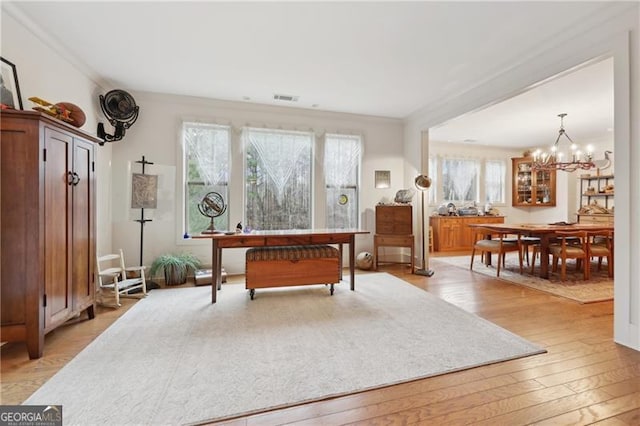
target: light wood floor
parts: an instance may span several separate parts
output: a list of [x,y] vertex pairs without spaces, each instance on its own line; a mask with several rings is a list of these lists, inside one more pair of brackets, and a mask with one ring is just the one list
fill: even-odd
[[[438,296],[449,302],[489,320],[547,349],[548,353],[374,390],[237,419],[223,423],[228,425],[281,424],[287,423],[317,425],[359,424],[490,425],[554,424],[640,425],[640,353],[616,344],[612,340],[613,302],[607,302],[583,305],[444,264],[432,259],[431,266],[436,274],[429,278],[410,274],[405,265],[387,265],[380,268]],[[29,361],[23,344],[4,344],[1,349],[1,404],[19,404],[79,352],[134,303],[130,300],[119,310],[99,309],[96,318],[90,322],[81,318],[74,324],[64,326],[47,335],[43,358]]]

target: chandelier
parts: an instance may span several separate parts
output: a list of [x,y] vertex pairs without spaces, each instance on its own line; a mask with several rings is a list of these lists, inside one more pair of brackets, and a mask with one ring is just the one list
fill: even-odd
[[[586,152],[581,151],[580,147],[567,135],[563,125],[563,119],[568,114],[562,113],[557,116],[562,120],[561,122],[558,136],[554,144],[548,152],[537,149],[533,154],[534,157],[532,167],[535,170],[561,170],[571,172],[581,169],[587,170],[596,166],[592,161],[592,156],[593,150],[591,146],[587,146]],[[560,141],[563,135],[570,143],[567,149],[563,149],[560,145]]]

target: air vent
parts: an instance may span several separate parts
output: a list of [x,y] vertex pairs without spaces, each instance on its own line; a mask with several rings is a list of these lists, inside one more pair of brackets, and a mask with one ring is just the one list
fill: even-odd
[[274,94],[274,100],[286,101],[291,102],[297,102],[299,98],[299,96],[286,95],[282,94]]

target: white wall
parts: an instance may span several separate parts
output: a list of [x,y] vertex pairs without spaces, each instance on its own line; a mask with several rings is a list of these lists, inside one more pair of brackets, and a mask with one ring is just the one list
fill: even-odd
[[[231,125],[233,150],[240,150],[240,130],[245,125],[311,131],[319,135],[325,132],[339,132],[362,135],[364,148],[362,161],[360,206],[363,228],[374,233],[374,206],[383,198],[392,198],[403,183],[403,125],[400,120],[374,117],[258,105],[249,103],[223,101],[191,97],[134,92],[141,116],[122,141],[113,144],[112,178],[113,202],[113,247],[120,247],[138,259],[140,225],[129,216],[129,183],[130,167],[139,172],[141,167],[134,163],[144,155],[146,160],[175,171],[174,187],[176,209],[168,214],[145,210],[154,221],[146,223],[144,233],[144,263],[149,265],[155,257],[163,253],[190,250],[206,264],[210,264],[211,249],[208,241],[182,239],[184,231],[180,221],[182,174],[180,140],[180,130],[183,119]],[[243,218],[241,177],[234,182],[233,175],[242,169],[242,164],[232,164],[232,180],[230,189],[229,214],[231,228]],[[229,274],[242,273],[244,269],[244,250],[224,250],[222,263]],[[374,170],[391,170],[391,188],[387,190],[374,189]],[[356,251],[372,251],[372,235],[358,236],[356,243]],[[324,226],[323,217],[316,217],[314,221],[316,226]],[[315,211],[320,215],[322,208],[318,205]]]
[[[363,186],[369,181],[372,187],[374,169],[392,170],[392,189],[383,194],[380,190],[364,191],[363,202],[366,229],[372,230],[372,209],[382,196],[390,196],[401,187],[410,187],[417,172],[428,172],[423,165],[430,151],[423,135],[430,127],[493,102],[505,99],[540,81],[594,58],[604,56],[614,56],[616,187],[615,341],[640,350],[640,261],[640,179],[640,116],[640,62],[639,7],[636,2],[618,5],[628,9],[616,16],[601,15],[602,22],[588,21],[583,27],[573,26],[550,40],[547,46],[540,46],[535,57],[527,56],[519,63],[459,95],[428,106],[409,117],[403,129],[395,124],[362,117],[274,111],[231,108],[201,100],[191,100],[169,105],[162,100],[138,98],[142,108],[141,118],[122,143],[98,149],[98,252],[110,250],[111,212],[123,208],[121,181],[127,163],[146,155],[153,161],[170,166],[176,166],[176,131],[183,115],[234,120],[241,124],[244,119],[259,123],[335,128],[343,126],[364,133],[366,144]],[[16,64],[25,108],[30,109],[27,97],[36,96],[55,102],[70,101],[82,107],[88,118],[83,128],[93,132],[100,116],[96,95],[106,92],[108,85],[71,64],[76,62],[67,59],[63,48],[24,29],[35,28],[15,13],[10,3],[2,2],[1,55]],[[149,250],[160,252],[177,248],[177,224],[169,222],[166,226],[153,223],[145,233],[156,239],[148,243]],[[139,228],[135,222],[121,221],[112,226],[119,233],[112,246],[123,245],[130,252],[137,252]],[[370,236],[357,249],[370,249]],[[114,156],[112,186],[110,161],[112,148]],[[200,247],[198,253],[206,258],[206,247]],[[396,176],[404,176],[399,183]]]
[[540,46],[539,53],[534,57],[530,57],[462,94],[418,111],[406,120],[405,141],[406,175],[421,169],[420,159],[428,155],[429,147],[423,143],[423,133],[430,128],[462,114],[511,97],[536,83],[595,58],[610,56],[614,58],[615,159],[616,211],[615,225],[616,229],[615,299],[614,340],[640,351],[640,255],[640,172],[636,166],[640,161],[640,93],[637,89],[640,85],[640,13],[638,3],[618,4],[627,10],[611,16],[600,16],[601,22],[591,21],[581,28],[577,26],[549,41],[548,46]]
[[[86,72],[78,68],[65,58],[63,49],[27,30],[24,22],[19,19],[26,19],[20,16],[14,17],[12,8],[2,3],[1,56],[16,65],[24,110],[30,110],[34,105],[28,98],[35,96],[54,103],[64,101],[79,105],[87,116],[86,123],[80,128],[95,136],[95,130],[101,114],[97,96],[104,92],[103,85],[97,80],[87,76]],[[96,199],[97,217],[97,249],[100,254],[111,250],[111,218],[109,213],[110,199],[109,187],[110,181],[109,167],[111,154],[109,147],[98,148],[96,158],[97,195]]]

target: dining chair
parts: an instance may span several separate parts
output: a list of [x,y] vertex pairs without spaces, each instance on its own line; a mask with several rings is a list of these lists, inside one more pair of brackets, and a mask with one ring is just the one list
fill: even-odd
[[[101,299],[101,304],[106,306],[117,307],[121,306],[120,297],[127,297],[138,298],[146,296],[147,292],[145,273],[146,266],[138,266],[126,267],[125,264],[123,251],[121,248],[117,254],[109,254],[101,256],[97,256],[97,265],[98,283],[102,298],[103,300],[105,292],[113,293],[115,300],[115,304],[111,305],[105,304]],[[131,294],[132,291],[141,291],[143,294]]]
[[[542,240],[538,237],[525,236],[521,238],[521,242],[524,258],[526,260],[527,266],[531,266],[531,273],[533,273],[534,268],[535,264],[535,260],[539,252],[540,242]],[[531,261],[530,258],[530,250],[531,252]]]
[[494,252],[498,254],[497,263],[497,276],[500,275],[501,266],[505,264],[505,257],[507,252],[518,252],[520,273],[522,273],[523,268],[521,240],[520,235],[512,238],[509,232],[504,232],[478,227],[475,231],[476,240],[473,246],[470,265],[470,270],[472,270],[476,250],[480,251],[481,255],[491,256]]
[[556,231],[557,238],[555,243],[550,244],[549,251],[553,258],[553,271],[557,272],[558,261],[562,260],[561,269],[561,281],[566,281],[566,269],[567,259],[576,259],[576,271],[582,266],[584,281],[590,278],[588,238],[588,232],[580,230],[578,231]]
[[589,231],[589,259],[596,257],[598,258],[598,271],[602,270],[601,269],[603,257],[607,259],[608,276],[613,279],[613,269],[614,255],[613,251],[614,241],[614,231],[610,230],[604,231]]

